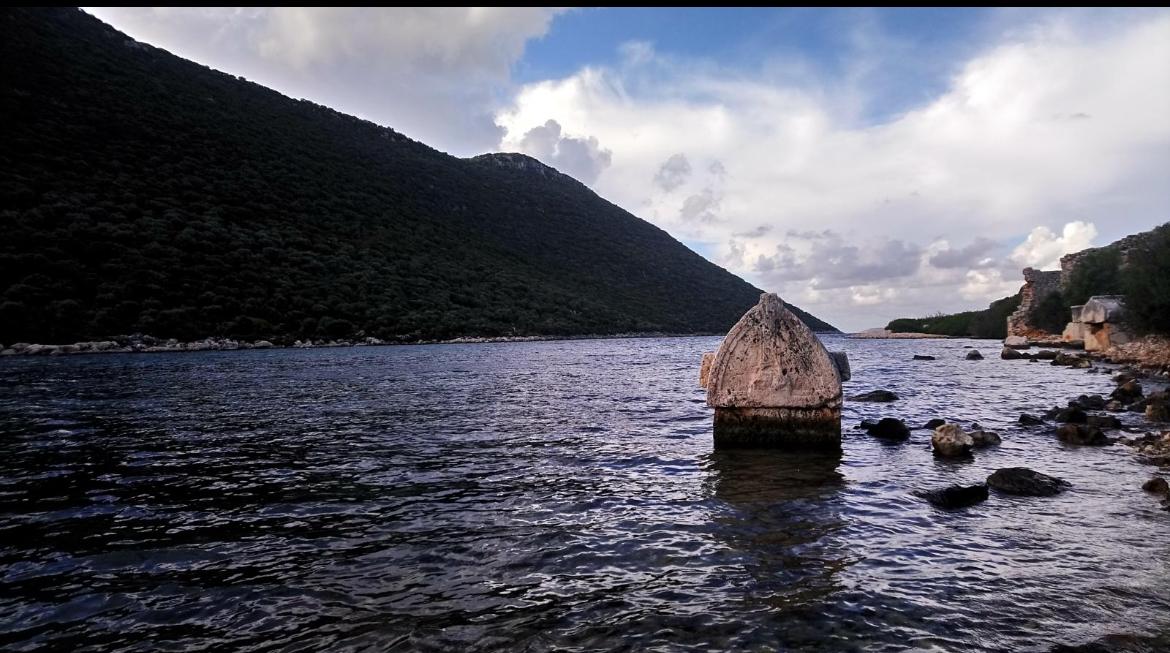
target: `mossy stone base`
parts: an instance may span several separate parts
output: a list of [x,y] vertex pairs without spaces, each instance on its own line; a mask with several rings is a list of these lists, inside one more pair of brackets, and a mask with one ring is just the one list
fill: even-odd
[[839,408],[792,409],[788,408],[715,408],[714,443],[716,448],[757,448],[824,451],[841,451],[841,421]]

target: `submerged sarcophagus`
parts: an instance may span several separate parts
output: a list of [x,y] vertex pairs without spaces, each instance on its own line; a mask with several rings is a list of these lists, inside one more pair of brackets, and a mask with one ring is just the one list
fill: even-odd
[[840,414],[842,402],[842,381],[849,378],[848,362],[843,352],[830,353],[810,329],[786,308],[777,295],[765,292],[757,305],[748,311],[729,332],[716,353],[704,354],[699,384],[707,389],[707,404],[715,409],[714,438],[716,447],[755,447],[839,450],[841,441]]

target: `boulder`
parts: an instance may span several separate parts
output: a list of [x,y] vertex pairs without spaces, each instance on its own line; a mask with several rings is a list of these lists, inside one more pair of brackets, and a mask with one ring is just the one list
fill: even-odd
[[1089,415],[1085,423],[1088,427],[1094,427],[1102,429],[1118,429],[1122,428],[1122,424],[1117,417],[1110,415]]
[[942,457],[961,457],[969,455],[974,444],[974,440],[957,425],[952,423],[947,423],[935,429],[931,439],[932,448],[935,455]]
[[1170,485],[1165,478],[1157,477],[1153,477],[1142,485],[1142,489],[1145,491],[1160,495],[1170,496]]
[[1105,405],[1105,410],[1112,412],[1121,412],[1125,410],[1125,406],[1122,402],[1115,400],[1109,400]]
[[[271,348],[274,346],[272,342],[265,340],[259,340],[252,344],[252,348],[259,349],[264,349]],[[380,341],[376,343],[366,343],[369,344],[382,344]]]
[[1103,397],[1099,395],[1081,395],[1077,398],[1076,402],[1079,407],[1090,410],[1101,410],[1105,408],[1106,403]]
[[1058,355],[1058,352],[1051,350],[1043,350],[1035,353],[1031,356],[1036,360],[1055,360]]
[[1170,422],[1170,398],[1164,392],[1153,394],[1146,403],[1145,412],[1145,417],[1151,421],[1160,422]]
[[932,430],[946,423],[944,419],[935,418],[930,420],[920,428],[928,430]]
[[983,355],[977,350],[970,350],[966,355],[966,360],[983,360]]
[[923,361],[936,360],[935,356],[923,355],[914,355],[911,360],[921,360]]
[[1101,446],[1109,443],[1108,439],[1099,428],[1080,424],[1065,424],[1058,428],[1056,433],[1059,440],[1068,444],[1081,445]]
[[953,485],[942,489],[918,492],[917,495],[925,499],[936,507],[947,509],[955,509],[967,507],[983,502],[988,498],[988,488],[986,484],[979,484],[970,486]]
[[876,390],[848,397],[849,401],[868,402],[891,402],[899,399],[898,395],[888,390]]
[[908,439],[911,433],[909,428],[900,420],[893,418],[884,418],[875,423],[871,422],[867,425],[863,422],[863,426],[867,426],[867,432],[872,436],[888,440],[896,440],[900,441]]
[[1017,421],[1022,425],[1027,426],[1032,426],[1041,425],[1045,423],[1042,418],[1030,414],[1022,413]]
[[1008,347],[1004,347],[1001,352],[1001,359],[1008,360],[1015,360],[1028,358],[1028,356],[1013,348]]
[[846,352],[842,351],[831,351],[829,354],[837,370],[841,382],[847,381],[851,379],[851,369]]
[[1028,349],[1030,346],[1025,336],[1011,335],[1005,338],[1004,343],[1005,347],[1024,349]]
[[972,440],[975,447],[983,447],[1001,444],[1002,440],[997,433],[980,429],[975,429],[968,433]]
[[1087,413],[1083,410],[1075,406],[1058,410],[1053,417],[1057,422],[1076,423],[1086,423],[1088,419]]
[[996,490],[1007,494],[1021,496],[1052,496],[1058,494],[1068,487],[1069,483],[1062,479],[1046,475],[1027,468],[1016,467],[998,469],[987,478],[987,485]]
[[1112,398],[1124,403],[1128,403],[1141,398],[1144,394],[1143,388],[1139,382],[1135,380],[1128,380],[1111,393]]

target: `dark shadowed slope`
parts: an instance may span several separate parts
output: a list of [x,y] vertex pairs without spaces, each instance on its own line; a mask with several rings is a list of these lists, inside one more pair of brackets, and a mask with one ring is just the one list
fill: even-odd
[[[393,131],[198,65],[134,40],[76,9],[1,9],[0,14],[0,120],[0,341],[62,342],[135,332],[185,339],[214,335],[267,338],[372,336],[401,340],[500,335],[726,331],[757,299],[759,290],[686,248],[667,233],[607,202],[573,179],[521,155],[487,155],[466,160],[448,156]],[[805,313],[798,314],[816,330],[833,328]]]

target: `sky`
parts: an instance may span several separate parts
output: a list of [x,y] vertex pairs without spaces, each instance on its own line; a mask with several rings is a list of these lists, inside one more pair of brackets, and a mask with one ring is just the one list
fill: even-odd
[[597,194],[658,226],[718,265],[849,332],[883,325],[892,319],[979,308],[1019,290],[1024,266],[1056,270],[1060,256],[1170,222],[1170,9],[908,9],[174,8],[92,8],[89,12],[134,37],[186,58],[381,124],[457,157],[503,150],[531,155],[590,186]]

